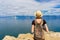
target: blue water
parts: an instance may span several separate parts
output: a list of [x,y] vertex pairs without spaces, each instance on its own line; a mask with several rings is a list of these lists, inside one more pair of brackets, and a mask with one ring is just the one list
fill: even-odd
[[[35,17],[33,16],[15,16],[17,17],[11,16],[7,16],[9,17],[0,17],[0,40],[2,40],[3,39],[5,35],[9,35],[17,37],[19,35],[17,34],[26,33],[31,33],[31,24],[33,19],[34,21]],[[49,30],[51,31],[60,32],[60,16],[43,16],[43,19],[45,19],[48,25]]]

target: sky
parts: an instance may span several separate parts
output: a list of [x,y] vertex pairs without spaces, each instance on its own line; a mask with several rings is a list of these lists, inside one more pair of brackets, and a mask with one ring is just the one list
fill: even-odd
[[24,15],[33,16],[35,11],[39,10],[42,11],[43,14],[46,15],[60,15],[60,0],[0,0],[0,16],[11,16],[20,15]]

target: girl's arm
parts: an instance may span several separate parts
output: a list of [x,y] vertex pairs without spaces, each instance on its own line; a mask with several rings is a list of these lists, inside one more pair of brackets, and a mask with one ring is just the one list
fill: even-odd
[[46,30],[48,33],[49,31],[47,24],[45,24]]
[[32,25],[31,32],[34,33],[34,25]]

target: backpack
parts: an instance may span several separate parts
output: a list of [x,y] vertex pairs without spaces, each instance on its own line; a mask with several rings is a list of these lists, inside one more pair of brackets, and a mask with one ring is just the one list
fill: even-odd
[[37,38],[35,37],[40,38],[44,39],[44,33],[42,23],[43,25],[43,21],[42,19],[40,23],[38,23],[35,21],[34,33],[34,37]]

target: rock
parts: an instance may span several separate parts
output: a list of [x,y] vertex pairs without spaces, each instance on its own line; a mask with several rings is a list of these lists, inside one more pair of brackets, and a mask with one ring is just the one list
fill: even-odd
[[[16,38],[12,36],[6,36],[2,39],[5,40],[34,40],[33,37],[34,39],[34,35],[29,33],[25,34],[19,34],[17,38]],[[45,40],[60,40],[60,32],[48,32],[50,33],[44,32],[45,34]]]
[[16,40],[16,38],[12,36],[7,36],[9,35],[5,36],[2,40]]
[[45,40],[60,40],[60,33],[56,32],[51,32],[47,33],[46,31],[45,36]]
[[33,35],[29,33],[25,34],[20,34],[17,39],[18,40],[33,40]]
[[25,34],[19,34],[17,38],[16,38],[12,36],[6,36],[2,39],[5,40],[34,40],[33,37],[33,35],[29,33]]

